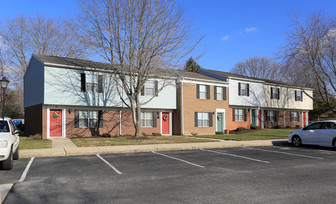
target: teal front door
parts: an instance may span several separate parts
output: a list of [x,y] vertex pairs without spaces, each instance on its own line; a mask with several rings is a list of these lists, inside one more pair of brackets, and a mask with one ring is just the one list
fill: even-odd
[[222,116],[222,113],[217,113],[217,132],[223,132]]
[[251,112],[252,116],[251,115],[252,119],[252,124],[251,125],[255,126],[256,124],[256,110],[254,109],[253,108]]

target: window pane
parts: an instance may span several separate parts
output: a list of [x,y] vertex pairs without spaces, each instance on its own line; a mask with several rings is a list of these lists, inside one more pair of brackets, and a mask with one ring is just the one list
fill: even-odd
[[88,120],[86,119],[79,119],[79,128],[87,128],[88,126]]
[[88,114],[87,116],[88,112],[89,111],[79,111],[79,118],[81,119],[88,118]]

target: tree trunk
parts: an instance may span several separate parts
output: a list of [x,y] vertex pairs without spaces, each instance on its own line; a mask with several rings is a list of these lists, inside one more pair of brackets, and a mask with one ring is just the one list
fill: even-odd
[[141,111],[140,104],[137,104],[136,107],[136,117],[135,132],[135,137],[140,137],[142,136],[141,127]]

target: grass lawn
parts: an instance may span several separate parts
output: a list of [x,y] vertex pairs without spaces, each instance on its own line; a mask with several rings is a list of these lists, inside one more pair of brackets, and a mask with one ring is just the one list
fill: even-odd
[[134,145],[155,144],[162,144],[183,143],[204,142],[214,142],[214,140],[208,140],[202,139],[192,138],[177,136],[147,136],[146,138],[142,139],[134,139],[134,137],[126,136],[122,137],[102,138],[101,137],[95,138],[75,138],[71,139],[73,143],[79,147],[100,146],[104,146],[125,145]]
[[52,146],[52,141],[50,140],[33,140],[32,138],[28,137],[22,137],[21,135],[20,140],[19,149],[36,149],[47,148],[51,148]]
[[287,139],[290,132],[294,130],[295,129],[265,129],[261,130],[256,131],[239,134],[234,134],[224,135],[226,134],[220,135],[201,135],[195,137],[210,138],[214,139],[233,140],[241,141],[246,140],[259,140],[278,139]]

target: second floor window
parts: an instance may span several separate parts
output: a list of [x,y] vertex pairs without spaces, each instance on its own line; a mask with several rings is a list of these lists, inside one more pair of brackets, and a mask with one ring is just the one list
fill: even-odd
[[226,100],[226,87],[221,87],[215,86],[214,89],[214,99],[217,100]]
[[279,99],[280,97],[280,92],[279,88],[277,88],[271,87],[271,99]]
[[144,86],[141,90],[141,96],[154,96],[156,94],[157,97],[158,87],[158,81],[154,80],[156,81],[150,81],[150,80],[146,82]]
[[238,95],[241,96],[249,96],[249,84],[247,83],[240,83],[239,81],[238,86]]
[[208,85],[203,85],[197,84],[197,91],[196,89],[197,93],[196,93],[197,95],[197,99],[210,99],[210,86]]
[[96,74],[92,73],[81,73],[81,91],[84,92],[95,92],[102,93],[103,91],[103,76],[101,75]]
[[295,90],[295,101],[303,101],[302,91],[299,91]]

